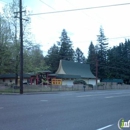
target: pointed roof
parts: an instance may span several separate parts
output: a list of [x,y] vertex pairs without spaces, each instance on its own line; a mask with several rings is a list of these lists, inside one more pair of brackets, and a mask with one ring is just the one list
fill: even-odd
[[60,60],[59,67],[57,71],[56,70],[56,74],[72,75],[78,75],[82,77],[80,78],[96,78],[92,73],[90,69],[90,65],[89,64],[85,64],[73,62],[72,61]]

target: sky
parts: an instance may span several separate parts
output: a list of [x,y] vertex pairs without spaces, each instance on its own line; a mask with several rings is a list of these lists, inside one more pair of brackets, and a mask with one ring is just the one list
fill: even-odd
[[[109,47],[115,46],[129,38],[130,38],[130,20],[129,15],[130,9],[130,5],[125,5],[123,6],[112,7],[106,8],[94,9],[78,11],[59,13],[52,14],[34,15],[30,15],[31,19],[31,31],[33,34],[36,42],[40,44],[43,51],[43,54],[46,55],[48,50],[53,44],[57,44],[57,41],[61,40],[59,38],[61,35],[62,30],[65,29],[73,44],[74,50],[78,47],[83,51],[85,56],[89,55],[88,54],[88,48],[92,40],[95,46],[97,43],[97,35],[99,35],[99,29],[101,25],[103,27],[105,36],[108,38]],[[62,10],[66,10],[91,7],[106,5],[119,4],[126,3],[130,3],[130,1],[128,0],[23,0],[23,5],[26,6],[29,11],[29,14],[34,14],[48,12],[52,12]],[[0,9],[4,3],[9,3],[12,1],[10,0],[0,0]]]

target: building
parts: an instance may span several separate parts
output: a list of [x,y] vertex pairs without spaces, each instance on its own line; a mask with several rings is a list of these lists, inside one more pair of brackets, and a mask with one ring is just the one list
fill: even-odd
[[[15,84],[16,76],[16,74],[12,73],[8,73],[10,74],[1,74],[0,77],[0,83],[13,84]],[[30,74],[23,74],[23,83],[28,83],[28,82],[30,79]],[[18,74],[18,86],[20,82],[19,76]]]
[[31,74],[30,79],[30,84],[32,85],[36,85],[44,83],[43,84],[43,85],[50,84],[51,80],[49,76],[49,74],[52,72],[48,70],[44,70],[46,71],[40,71],[35,74]]
[[102,79],[101,82],[103,83],[105,83],[108,84],[106,83],[110,84],[108,83],[115,84],[123,84],[123,82],[124,84],[123,79]]
[[[53,84],[51,85],[63,85],[72,86],[75,79],[80,79],[84,80],[88,84],[96,85],[96,78],[92,73],[90,69],[90,65],[89,64],[85,64],[73,62],[72,61],[60,60],[58,69],[57,69],[56,73],[52,74],[49,70],[43,71],[41,71],[36,74],[24,74],[23,76],[24,78],[23,83],[29,83],[31,85],[36,85],[40,84],[47,85]],[[5,83],[6,83],[10,84],[15,83],[16,75],[14,74],[2,74],[4,75],[0,75],[0,82]]]
[[62,79],[62,85],[73,85],[73,81],[76,79],[84,79],[82,80],[86,81],[87,84],[91,84],[96,85],[96,78],[92,73],[90,69],[90,65],[88,64],[84,64],[70,61],[62,60],[60,60],[59,66],[55,74],[50,74],[48,75],[52,78],[51,79],[55,78],[60,79]]

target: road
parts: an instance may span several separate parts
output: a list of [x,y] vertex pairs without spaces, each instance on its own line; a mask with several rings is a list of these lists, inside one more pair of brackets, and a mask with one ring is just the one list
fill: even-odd
[[104,90],[100,91],[96,91],[76,92],[61,92],[49,94],[34,94],[12,95],[0,95],[0,130],[118,130],[117,124],[119,119],[124,117],[125,121],[130,120],[130,90],[111,90],[109,91]]

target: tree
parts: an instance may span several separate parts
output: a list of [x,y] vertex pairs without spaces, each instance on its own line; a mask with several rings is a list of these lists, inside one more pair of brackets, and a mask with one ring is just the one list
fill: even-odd
[[1,14],[0,17],[0,74],[5,73],[7,72],[5,71],[10,71],[11,67],[10,69],[10,57],[11,59],[10,55],[11,57],[10,47],[11,45],[10,44],[11,32],[10,27],[8,21],[5,20],[2,16]]
[[60,57],[60,59],[62,59],[72,61],[74,60],[74,51],[72,47],[72,42],[70,40],[70,38],[69,38],[65,29],[64,28],[61,34],[60,41],[59,43],[58,43],[60,47],[59,53]]
[[95,45],[94,47],[92,40],[89,47],[88,56],[87,62],[90,64],[90,68],[93,74],[96,75],[96,62],[97,58],[96,51]]
[[130,71],[129,69],[130,65],[130,41],[128,40],[127,40],[123,43],[121,43],[117,46],[111,47],[113,48],[108,49],[107,54],[107,68],[106,75],[107,73],[107,78],[116,78],[123,79],[125,83],[130,83],[130,79],[129,81],[130,77],[129,75]]
[[58,46],[54,44],[48,51],[47,57],[46,55],[45,57],[45,61],[47,66],[49,67],[50,71],[52,71],[54,74],[58,68],[60,59],[59,52],[59,50]]
[[75,52],[75,61],[79,63],[85,63],[85,58],[83,53],[78,47]]
[[104,31],[102,27],[100,27],[100,29],[99,33],[101,33],[97,36],[98,40],[97,38],[98,44],[98,48],[97,52],[98,56],[97,55],[98,62],[99,68],[98,66],[99,74],[98,72],[98,77],[102,79],[102,78],[106,78],[106,72],[105,74],[106,68],[105,67],[107,64],[107,45],[108,47],[107,39],[104,33]]
[[44,55],[43,57],[43,52],[41,50],[39,45],[33,47],[29,50],[24,49],[24,72],[26,73],[31,72],[35,72],[35,73],[39,71],[42,71],[48,69],[48,68],[45,64]]
[[[15,84],[16,83],[17,85],[18,77],[19,70],[20,56],[19,58],[20,51],[20,47],[19,32],[18,34],[19,30],[18,25],[19,25],[19,21],[17,17],[19,17],[19,12],[18,14],[19,8],[19,2],[17,0],[13,0],[12,3],[6,4],[4,8],[3,7],[3,12],[4,12],[2,16],[4,17],[5,21],[8,21],[10,30],[11,30],[10,32],[11,36],[10,39],[10,43],[13,43],[11,44],[10,45],[10,53],[11,51],[10,58],[10,63],[9,61],[10,65],[11,71],[6,71],[6,73],[10,73],[11,72],[16,74]],[[23,24],[23,31],[24,29],[23,34],[24,46],[25,48],[30,46],[32,42],[30,42],[30,37],[29,39],[30,34],[28,26],[29,26],[30,21],[24,21]],[[24,6],[23,9],[25,9]]]
[[57,71],[55,70],[57,70],[59,65],[59,61],[62,59],[67,60],[72,60],[70,61],[74,60],[74,51],[72,47],[72,45],[70,39],[67,35],[67,33],[65,29],[64,28],[61,34],[60,41],[58,43],[58,47],[55,43],[48,51],[47,57],[46,55],[45,57],[45,61],[47,66],[49,66],[49,68],[53,73]]

